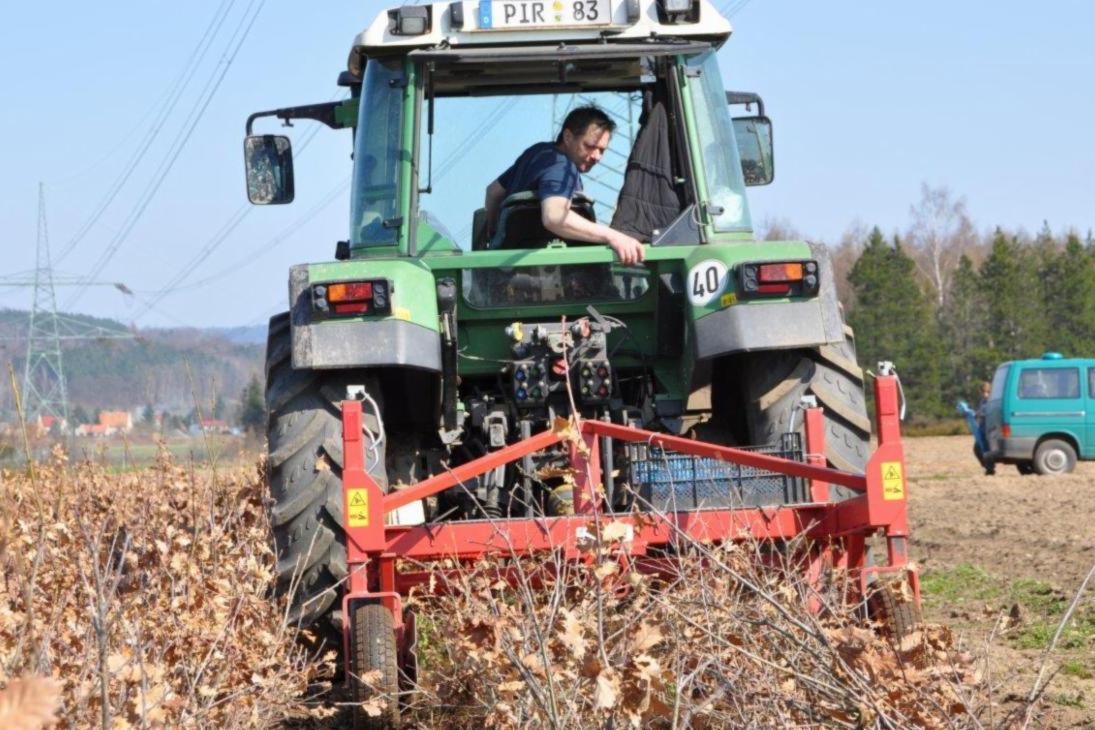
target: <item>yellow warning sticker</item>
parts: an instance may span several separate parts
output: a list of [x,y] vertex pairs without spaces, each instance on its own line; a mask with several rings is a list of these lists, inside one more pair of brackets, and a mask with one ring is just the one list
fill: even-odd
[[732,306],[737,303],[737,297],[735,293],[728,293],[722,295],[720,299],[720,303],[722,307],[728,307]]
[[392,311],[392,316],[397,319],[407,321],[411,320],[412,315],[410,310],[406,308],[402,307],[394,307]]
[[902,473],[902,466],[900,462],[882,462],[883,499],[888,500],[901,500],[905,498],[905,492],[904,481]]
[[348,523],[350,527],[365,527],[369,526],[369,505],[367,489],[355,488],[348,489]]

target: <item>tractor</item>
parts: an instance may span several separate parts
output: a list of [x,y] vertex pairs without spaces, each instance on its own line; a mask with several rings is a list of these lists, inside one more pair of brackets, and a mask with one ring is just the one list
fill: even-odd
[[[287,311],[270,319],[266,361],[270,490],[280,592],[289,596],[293,620],[338,644],[347,628],[342,600],[348,576],[347,527],[355,504],[344,499],[343,402],[359,401],[365,473],[387,495],[507,449],[571,417],[727,447],[762,447],[776,454],[802,447],[807,411],[816,405],[824,435],[824,468],[861,474],[868,467],[870,427],[852,331],[844,321],[826,248],[809,242],[757,240],[745,189],[774,181],[772,124],[757,93],[726,90],[717,57],[732,28],[708,0],[459,0],[386,9],[355,39],[338,83],[348,91],[337,101],[257,112],[246,122],[245,156],[248,197],[255,204],[285,204],[294,200],[293,150],[288,136],[254,133],[259,119],[310,120],[350,132],[353,160],[348,233],[328,260],[291,267]],[[629,232],[645,245],[642,264],[622,264],[608,246],[558,239],[540,224],[538,201],[517,193],[502,203],[501,216],[511,222],[503,239],[488,234],[482,192],[528,144],[554,138],[561,113],[578,104],[597,104],[621,121],[602,165],[587,176],[584,197],[573,202],[583,215]],[[551,476],[564,457],[546,448],[401,506],[384,517],[390,525],[443,525],[473,521],[563,517],[576,511],[572,485]],[[811,500],[793,490],[749,486],[699,496],[666,490],[637,445],[618,439],[598,451],[604,481],[601,510],[622,514],[652,503],[662,508],[767,507]],[[828,494],[836,503],[856,495],[834,481]]]

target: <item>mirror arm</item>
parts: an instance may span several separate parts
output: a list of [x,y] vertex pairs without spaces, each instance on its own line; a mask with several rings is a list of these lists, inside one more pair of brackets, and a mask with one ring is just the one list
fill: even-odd
[[250,115],[246,123],[246,135],[251,136],[254,121],[260,118],[275,117],[284,121],[286,126],[292,126],[290,119],[309,119],[321,122],[332,129],[340,129],[346,126],[336,121],[336,109],[345,102],[338,101],[324,103],[257,112]]
[[747,105],[755,103],[758,107],[758,111],[757,116],[764,117],[764,103],[760,96],[753,92],[740,92],[729,91],[725,92],[727,105]]

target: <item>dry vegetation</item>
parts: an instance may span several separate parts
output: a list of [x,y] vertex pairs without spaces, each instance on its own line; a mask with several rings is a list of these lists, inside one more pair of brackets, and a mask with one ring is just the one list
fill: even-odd
[[[411,599],[419,618],[420,685],[402,698],[412,725],[422,727],[697,727],[799,726],[866,727],[1022,727],[1029,706],[1024,702],[1004,703],[989,662],[996,660],[987,643],[963,644],[942,626],[930,626],[897,644],[839,605],[845,576],[830,574],[820,596],[782,554],[749,545],[714,547],[681,541],[678,571],[657,580],[628,571],[619,549],[622,535],[609,528],[587,546],[587,562],[575,565],[497,560],[447,577],[448,595]],[[348,719],[331,654],[316,654],[267,597],[274,569],[264,510],[261,466],[195,470],[174,465],[165,454],[153,468],[118,475],[92,464],[69,465],[60,455],[31,474],[3,474],[0,510],[0,686],[23,693],[18,678],[52,677],[63,686],[59,717],[74,727],[343,727]],[[1051,723],[1040,695],[1032,725]],[[804,609],[811,597],[830,607],[818,616]],[[502,568],[518,574],[515,584],[498,579]]]
[[270,725],[301,711],[301,701],[320,668],[266,597],[273,573],[262,496],[262,477],[252,468],[217,474],[182,469],[164,458],[152,468],[118,475],[86,463],[71,469],[58,454],[51,464],[38,467],[33,475],[4,474],[0,526],[3,578],[0,616],[0,683],[25,675],[51,676],[63,683],[62,719],[75,727],[249,727]]

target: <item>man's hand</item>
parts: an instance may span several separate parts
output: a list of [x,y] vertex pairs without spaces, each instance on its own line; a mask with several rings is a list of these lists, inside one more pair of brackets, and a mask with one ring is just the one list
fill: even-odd
[[644,250],[640,241],[632,237],[617,231],[610,229],[612,233],[607,242],[609,246],[613,249],[623,264],[633,264],[638,263],[644,260]]

